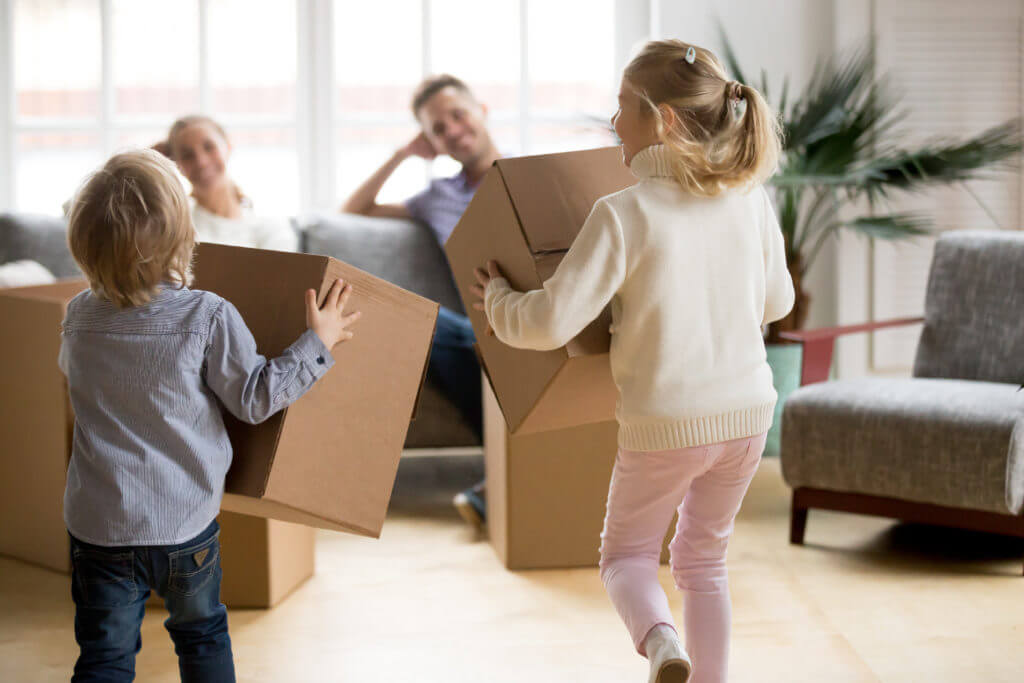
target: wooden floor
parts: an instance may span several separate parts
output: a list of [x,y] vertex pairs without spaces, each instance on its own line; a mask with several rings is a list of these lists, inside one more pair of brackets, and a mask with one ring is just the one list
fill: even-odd
[[[239,681],[453,682],[646,682],[646,664],[633,650],[603,591],[596,569],[510,573],[501,567],[486,540],[475,537],[448,508],[449,493],[476,476],[447,463],[448,472],[419,458],[403,468],[391,517],[379,542],[324,531],[319,538],[317,575],[274,611],[232,611],[230,621]],[[765,461],[739,518],[729,557],[734,608],[732,680],[740,682],[1018,682],[1024,680],[1024,542],[823,512],[811,512],[805,548],[787,546],[788,489],[782,484],[777,461]],[[0,558],[0,682],[67,681],[76,654],[67,577]],[[177,681],[176,660],[161,623],[166,614],[151,609],[144,624],[138,681]],[[676,615],[681,611],[679,595],[669,592]],[[662,583],[671,588],[670,574],[663,568]]]

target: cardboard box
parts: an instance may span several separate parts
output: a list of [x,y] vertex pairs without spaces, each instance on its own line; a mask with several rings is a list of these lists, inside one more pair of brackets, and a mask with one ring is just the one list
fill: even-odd
[[[35,287],[0,289],[0,375],[5,379],[0,394],[0,517],[0,553],[64,573],[71,572],[68,534],[62,518],[63,498],[74,421],[64,377],[56,363],[60,343],[59,328],[69,300],[88,286],[84,281],[76,280]],[[270,607],[281,601],[314,572],[314,530],[303,526],[225,512],[218,517],[222,528],[220,539],[224,575],[221,598],[229,607]]]
[[375,537],[379,536],[387,510],[401,452],[425,372],[439,305],[329,257],[205,244],[197,248],[195,288],[218,293],[237,307],[253,334],[260,352],[269,357],[278,355],[306,329],[303,292],[315,288],[322,299],[339,276],[354,287],[349,309],[363,311],[353,339],[334,347],[335,366],[296,403],[257,426],[242,423],[227,414],[225,420],[236,455],[227,477],[223,509]]
[[61,571],[70,571],[67,531],[63,521],[63,496],[74,420],[64,377],[57,364],[61,326],[67,301],[87,287],[83,281],[65,281],[50,285],[0,290],[0,377],[4,378],[0,398],[0,554],[9,555]]
[[[617,450],[617,423],[608,421],[526,435],[512,435],[508,431],[493,391],[484,386],[484,434],[487,483],[487,522],[490,541],[504,566],[510,569],[589,567],[597,566],[609,484]],[[668,543],[676,526],[673,518],[663,545],[661,562],[668,562]]]
[[315,570],[315,529],[304,525],[222,511],[218,518],[221,529],[220,537],[222,570],[221,601],[231,608],[268,608],[277,605],[313,575]]
[[592,150],[498,160],[485,176],[474,197],[445,246],[457,284],[476,333],[483,366],[491,382],[511,433],[519,435],[614,419],[616,393],[608,360],[610,315],[608,311],[562,349],[545,352],[514,349],[485,334],[487,322],[484,313],[471,309],[474,269],[496,258],[513,287],[519,290],[539,289],[567,252],[598,198],[633,185],[637,180],[622,162],[621,147],[611,147]]

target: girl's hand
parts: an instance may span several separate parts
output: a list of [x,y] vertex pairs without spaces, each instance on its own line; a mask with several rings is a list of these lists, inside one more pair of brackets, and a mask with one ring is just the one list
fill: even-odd
[[[495,260],[489,260],[487,264],[487,270],[480,268],[474,269],[474,274],[477,280],[478,284],[472,285],[470,289],[472,293],[480,299],[471,305],[476,310],[485,311],[484,302],[486,288],[492,279],[499,278],[505,278]],[[488,324],[486,332],[487,336],[494,336],[493,328]]]
[[337,279],[332,285],[322,306],[318,307],[316,303],[316,292],[312,289],[306,290],[306,319],[307,325],[320,339],[328,350],[332,349],[337,343],[353,338],[353,332],[347,329],[352,324],[361,317],[361,312],[357,311],[346,315],[344,311],[352,291],[351,285],[346,285],[341,279]]
[[434,159],[437,155],[437,152],[430,141],[422,131],[417,136],[402,148],[401,153],[406,158],[416,156],[428,160]]

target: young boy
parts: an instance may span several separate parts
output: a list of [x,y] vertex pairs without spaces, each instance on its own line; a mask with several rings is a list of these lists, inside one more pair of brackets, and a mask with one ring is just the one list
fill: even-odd
[[182,681],[235,681],[226,610],[219,598],[221,575],[216,521],[232,452],[221,414],[221,405],[246,423],[259,423],[297,399],[334,365],[329,349],[353,336],[348,328],[360,315],[343,313],[352,289],[337,280],[321,308],[312,289],[306,292],[307,329],[280,357],[269,360],[258,354],[253,337],[235,307],[215,294],[190,289],[194,233],[187,198],[170,162],[154,151],[140,150],[114,156],[82,185],[69,215],[69,247],[91,285],[68,304],[59,363],[68,380],[76,420],[64,502],[64,518],[72,540],[72,596],[76,606],[75,634],[80,650],[72,681],[132,681],[146,601],[152,589],[164,599],[170,617],[164,623],[175,645]]

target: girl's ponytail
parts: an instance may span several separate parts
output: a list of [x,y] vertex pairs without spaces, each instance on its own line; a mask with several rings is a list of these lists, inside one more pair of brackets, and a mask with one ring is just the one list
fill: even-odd
[[[674,40],[649,42],[625,69],[624,79],[648,105],[660,140],[671,157],[674,177],[686,190],[701,196],[714,196],[728,189],[763,183],[776,170],[781,154],[781,132],[778,120],[765,100],[756,89],[728,79],[717,57],[709,51]],[[670,107],[674,115],[669,126],[661,110],[662,106]]]

